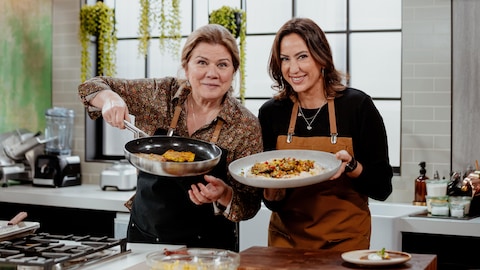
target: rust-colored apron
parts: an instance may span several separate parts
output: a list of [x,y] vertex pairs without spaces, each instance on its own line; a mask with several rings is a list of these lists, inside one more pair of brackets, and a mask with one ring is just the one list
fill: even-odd
[[[312,185],[293,189],[280,210],[272,213],[270,220],[268,246],[303,248],[328,249],[343,251],[359,249],[368,249],[370,244],[371,226],[371,218],[368,206],[368,197],[359,193],[353,189],[352,182],[356,180],[350,178],[343,174],[339,179],[326,181]],[[336,121],[334,103],[334,99],[328,99],[329,120],[331,137],[299,137],[293,136],[297,117],[299,104],[295,102],[292,111],[288,133],[277,137],[277,149],[304,149],[319,150],[334,153],[343,149],[347,151],[353,156],[352,138],[342,137],[337,137]]]

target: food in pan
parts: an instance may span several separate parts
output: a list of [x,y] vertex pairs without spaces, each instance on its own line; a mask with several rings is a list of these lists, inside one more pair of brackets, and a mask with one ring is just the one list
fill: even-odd
[[311,160],[306,160],[298,159],[291,157],[286,157],[284,158],[276,158],[261,162],[254,163],[251,168],[246,171],[245,176],[249,178],[275,178],[279,179],[284,178],[298,178],[312,176],[320,174],[326,169],[318,165],[315,161]]
[[172,149],[170,149],[161,155],[152,153],[137,153],[136,155],[139,157],[149,159],[149,160],[160,161],[167,162],[165,161],[180,162],[193,162],[195,157],[195,153],[188,151],[176,151]]

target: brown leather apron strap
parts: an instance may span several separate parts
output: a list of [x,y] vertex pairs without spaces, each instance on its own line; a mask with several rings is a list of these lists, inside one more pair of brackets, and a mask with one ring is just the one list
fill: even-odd
[[172,136],[174,131],[176,128],[182,109],[180,105],[177,105],[175,108],[175,110],[173,118],[170,125],[169,129],[167,133],[167,136]]
[[337,138],[338,134],[337,130],[336,121],[335,109],[334,102],[334,98],[328,98],[327,101],[328,105],[329,117],[330,128],[331,140],[332,145],[337,143]]
[[295,101],[292,110],[289,127],[287,137],[287,143],[291,143],[295,128],[297,116],[298,116],[299,102],[297,101]]
[[[336,117],[335,113],[334,98],[328,98],[327,101],[328,105],[329,117],[330,130],[331,138],[331,144],[336,144],[337,142],[337,137],[338,135],[336,123]],[[293,138],[296,121],[298,114],[299,106],[299,102],[295,100],[292,110],[287,137],[287,143],[291,143]]]
[[222,119],[218,119],[217,122],[216,126],[211,139],[210,142],[212,143],[216,143],[218,140],[220,132],[224,122],[223,121]]

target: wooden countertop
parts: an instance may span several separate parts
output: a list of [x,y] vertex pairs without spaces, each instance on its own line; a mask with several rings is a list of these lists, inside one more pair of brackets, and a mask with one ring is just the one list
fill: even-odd
[[[325,250],[313,250],[285,248],[263,247],[254,246],[241,252],[241,261],[239,270],[287,270],[299,270],[320,269],[325,270],[348,269],[372,269],[372,266],[363,267],[353,264],[344,261],[341,257],[342,252]],[[388,269],[404,269],[427,270],[437,270],[437,256],[428,254],[412,254],[412,259],[403,264],[392,266],[388,266]]]

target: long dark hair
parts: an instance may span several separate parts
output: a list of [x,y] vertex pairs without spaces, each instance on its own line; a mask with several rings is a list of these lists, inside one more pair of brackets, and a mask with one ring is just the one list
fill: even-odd
[[315,61],[323,67],[323,72],[326,93],[328,97],[335,97],[341,95],[340,92],[346,88],[342,81],[342,79],[347,77],[335,68],[331,51],[330,46],[322,29],[313,21],[307,18],[293,18],[285,23],[279,30],[276,35],[272,47],[269,62],[269,75],[274,81],[272,88],[278,91],[276,98],[280,99],[296,97],[296,93],[283,77],[281,69],[280,46],[282,39],[287,35],[295,33],[299,35],[305,42],[309,50]]

